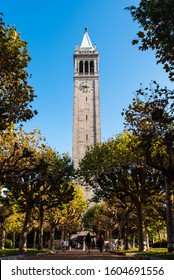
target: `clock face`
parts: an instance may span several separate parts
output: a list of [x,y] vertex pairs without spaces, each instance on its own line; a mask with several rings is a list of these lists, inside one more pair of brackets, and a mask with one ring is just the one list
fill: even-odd
[[79,84],[79,90],[84,93],[86,93],[91,92],[92,88],[92,82],[90,81],[85,81],[80,83]]

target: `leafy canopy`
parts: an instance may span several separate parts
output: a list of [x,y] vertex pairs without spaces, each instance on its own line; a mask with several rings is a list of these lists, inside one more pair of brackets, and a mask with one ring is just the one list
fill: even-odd
[[149,49],[155,50],[156,54],[157,63],[163,64],[163,67],[168,74],[171,81],[174,81],[174,43],[173,45],[174,39],[174,0],[141,0],[138,7],[132,6],[127,8],[131,13],[133,19],[139,23],[142,30],[137,33],[138,37],[131,43],[135,44],[139,44],[139,49],[143,51]]
[[27,47],[27,43],[20,38],[20,34],[16,31],[15,27],[7,26],[3,23],[2,18],[2,14],[0,14],[0,130],[5,130],[9,125],[24,121],[24,122],[32,118],[37,112],[32,110],[32,106],[29,104],[33,101],[35,96],[33,88],[29,85],[28,80],[29,76],[27,68],[28,64],[31,59],[28,53]]

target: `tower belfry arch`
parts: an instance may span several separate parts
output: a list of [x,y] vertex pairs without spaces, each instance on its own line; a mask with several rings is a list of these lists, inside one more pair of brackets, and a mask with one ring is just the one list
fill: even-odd
[[77,44],[74,53],[74,98],[73,121],[73,137],[72,158],[74,163],[74,167],[77,169],[79,165],[80,160],[84,157],[88,146],[94,145],[96,143],[101,142],[100,110],[99,80],[99,55],[96,46],[92,44],[89,36],[87,28],[85,28],[83,38],[80,47]]

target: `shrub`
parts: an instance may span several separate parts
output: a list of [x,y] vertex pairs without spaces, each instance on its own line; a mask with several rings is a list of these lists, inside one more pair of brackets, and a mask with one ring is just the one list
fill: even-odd
[[11,239],[6,239],[5,244],[5,248],[12,249],[13,247],[13,243]]
[[160,241],[162,242],[157,242],[152,245],[152,248],[167,248],[167,241]]

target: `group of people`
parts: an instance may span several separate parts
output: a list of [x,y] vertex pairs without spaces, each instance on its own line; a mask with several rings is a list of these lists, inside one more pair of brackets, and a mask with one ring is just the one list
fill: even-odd
[[[85,241],[86,249],[87,253],[90,253],[90,250],[92,245],[92,241],[89,231],[86,237],[85,236]],[[104,242],[104,238],[103,237],[100,233],[97,239],[97,247],[100,251],[102,254]]]

